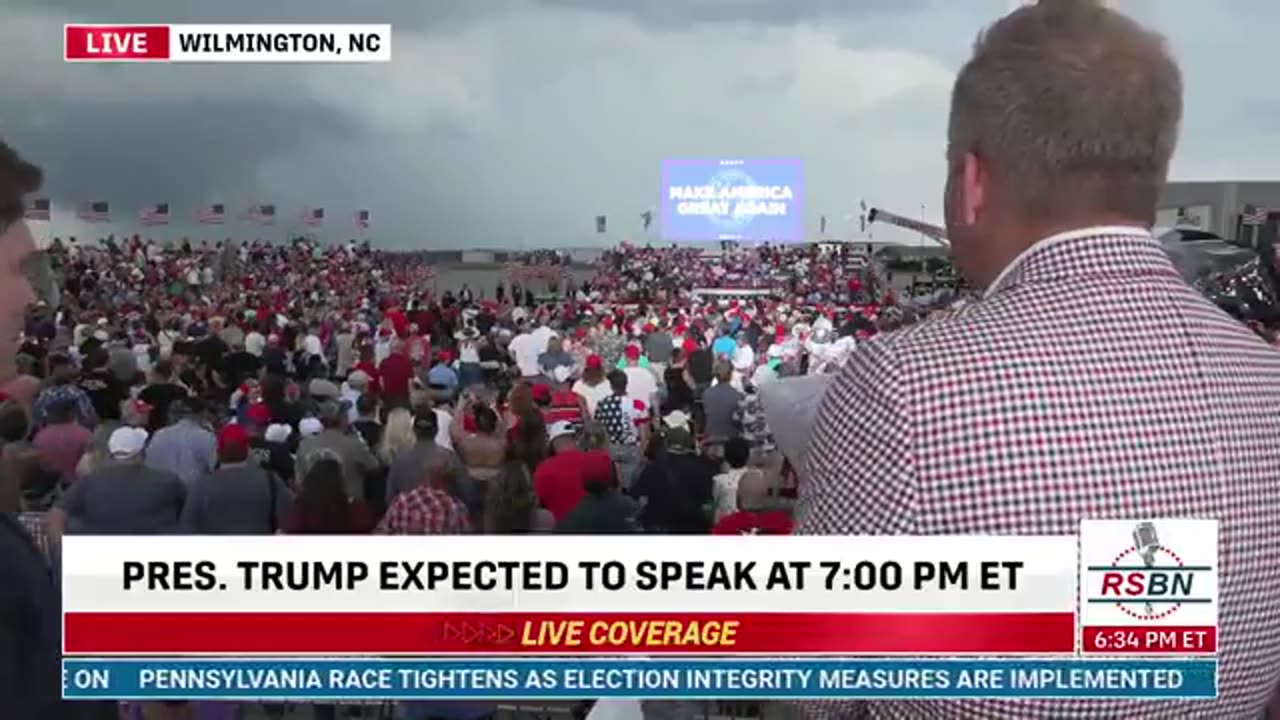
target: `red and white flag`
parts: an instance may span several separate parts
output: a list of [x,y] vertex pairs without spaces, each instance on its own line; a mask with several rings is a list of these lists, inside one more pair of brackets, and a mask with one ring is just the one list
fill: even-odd
[[225,206],[221,203],[215,203],[198,208],[195,213],[195,221],[200,224],[219,225],[224,224],[225,220]]
[[300,213],[299,222],[307,227],[319,227],[323,225],[325,213],[324,208],[315,208],[305,207]]
[[169,203],[159,203],[154,205],[143,208],[139,213],[139,223],[147,227],[169,225]]
[[109,202],[105,201],[92,201],[81,204],[77,210],[77,216],[80,220],[91,223],[103,223],[110,222],[110,215]]
[[49,221],[51,218],[51,204],[49,198],[33,198],[26,207],[24,213],[24,218],[28,220]]
[[276,217],[276,206],[273,204],[256,204],[249,207],[242,216],[242,220],[256,222],[263,225],[270,225],[274,224]]

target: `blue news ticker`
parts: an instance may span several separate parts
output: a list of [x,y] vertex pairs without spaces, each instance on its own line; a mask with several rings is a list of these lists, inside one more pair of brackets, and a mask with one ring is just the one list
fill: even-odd
[[747,658],[717,659],[281,659],[171,658],[125,659],[70,658],[63,661],[63,695],[65,699],[180,700],[393,700],[666,698],[677,699],[909,699],[1011,698],[1030,699],[1115,698],[1154,700],[1211,699],[1217,696],[1216,659],[1113,659],[996,660],[964,659],[849,659],[767,660]]

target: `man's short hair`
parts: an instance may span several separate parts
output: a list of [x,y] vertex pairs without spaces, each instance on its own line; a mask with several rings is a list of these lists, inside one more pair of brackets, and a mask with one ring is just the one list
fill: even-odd
[[26,206],[25,195],[38,191],[43,181],[43,173],[38,167],[24,159],[10,146],[0,140],[0,232],[24,217]]
[[414,422],[413,427],[416,438],[423,439],[434,439],[438,433],[439,427],[438,417],[433,407],[429,404],[424,403],[417,406],[413,411]]
[[621,393],[626,391],[628,383],[628,377],[626,373],[621,370],[615,369],[608,373],[607,378],[612,391]]
[[715,369],[715,375],[717,380],[723,383],[727,383],[731,381],[733,377],[734,369],[731,363],[722,361],[716,364]]
[[1041,0],[1037,4],[1020,8],[995,23],[977,38],[972,56],[957,75],[951,101],[947,154],[951,173],[957,172],[961,159],[970,152],[983,160],[1018,215],[1044,222],[1082,212],[1109,213],[1152,221],[1176,143],[1182,111],[1182,78],[1163,37],[1093,0]]

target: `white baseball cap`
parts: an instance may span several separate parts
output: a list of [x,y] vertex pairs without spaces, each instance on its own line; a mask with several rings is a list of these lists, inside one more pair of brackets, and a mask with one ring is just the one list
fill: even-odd
[[115,430],[110,436],[108,442],[108,449],[111,456],[117,459],[126,459],[136,456],[142,452],[146,445],[149,436],[145,428],[123,427]]
[[548,430],[548,439],[553,440],[560,436],[572,435],[576,435],[576,430],[571,422],[564,421],[560,421],[552,424]]

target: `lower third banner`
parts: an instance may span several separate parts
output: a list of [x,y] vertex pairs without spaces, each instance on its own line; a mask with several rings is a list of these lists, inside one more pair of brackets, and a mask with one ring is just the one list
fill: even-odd
[[787,660],[727,659],[705,660],[627,659],[454,659],[440,660],[352,659],[102,659],[76,658],[63,661],[63,696],[68,699],[181,700],[322,700],[683,698],[688,699],[1126,698],[1143,699],[1208,699],[1216,697],[1216,662],[1211,659],[1167,660],[992,660],[950,659]]

